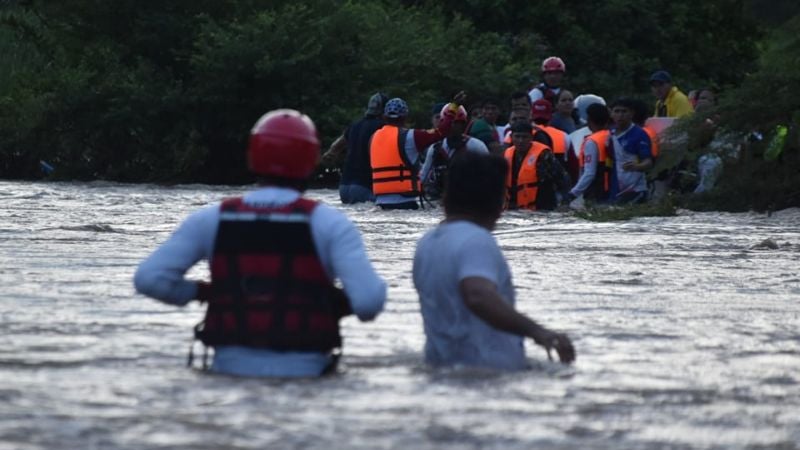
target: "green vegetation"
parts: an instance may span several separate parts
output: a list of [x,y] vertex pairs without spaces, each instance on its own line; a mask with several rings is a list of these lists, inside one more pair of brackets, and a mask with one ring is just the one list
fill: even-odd
[[[668,68],[683,89],[712,85],[726,91],[716,113],[721,129],[759,131],[768,137],[728,164],[719,191],[689,200],[690,205],[707,202],[731,209],[780,207],[800,204],[797,119],[800,102],[800,24],[794,2],[778,1],[763,9],[756,1],[722,0],[717,2],[634,0],[587,2],[504,0],[378,0],[319,0],[311,3],[282,0],[169,0],[162,2],[75,0],[0,0],[0,49],[5,59],[0,71],[0,178],[40,178],[39,160],[45,160],[57,168],[52,176],[64,179],[102,179],[132,181],[236,183],[249,181],[244,171],[243,154],[248,129],[263,112],[280,107],[298,108],[315,118],[325,145],[332,141],[348,123],[361,115],[368,96],[378,90],[408,99],[416,124],[426,126],[430,105],[464,88],[475,102],[486,95],[503,99],[536,81],[540,60],[555,53],[567,60],[567,85],[577,93],[592,92],[609,98],[628,93],[651,101],[646,77],[656,68]],[[784,148],[777,160],[769,163],[761,157],[777,124],[789,127]],[[703,153],[708,140],[693,137],[677,154],[692,159]]]
[[637,217],[666,217],[675,216],[677,213],[675,198],[669,197],[659,201],[655,201],[644,204],[621,206],[590,207],[587,209],[574,212],[575,216],[591,221],[596,222],[625,221]]

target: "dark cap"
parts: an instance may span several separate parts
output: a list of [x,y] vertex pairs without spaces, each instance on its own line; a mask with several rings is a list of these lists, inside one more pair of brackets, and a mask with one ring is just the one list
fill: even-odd
[[370,97],[365,113],[366,115],[379,116],[383,111],[384,106],[388,98],[385,94],[378,92]]
[[651,75],[649,80],[650,84],[655,82],[666,83],[671,83],[672,81],[671,75],[666,71],[660,70],[655,72]]

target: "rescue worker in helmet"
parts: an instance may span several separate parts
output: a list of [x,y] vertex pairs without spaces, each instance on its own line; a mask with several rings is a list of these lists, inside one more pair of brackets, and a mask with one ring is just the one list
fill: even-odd
[[[459,106],[454,117],[448,136],[443,140],[435,143],[428,147],[423,165],[420,171],[420,178],[426,199],[435,200],[441,198],[444,186],[444,181],[450,162],[455,155],[468,151],[478,153],[488,154],[489,150],[482,141],[464,134],[467,126],[468,114],[464,106]],[[440,118],[444,111],[448,106],[444,104],[440,111]]]
[[370,145],[370,156],[373,180],[373,193],[376,199],[376,204],[383,209],[419,209],[418,197],[421,193],[419,174],[420,153],[429,146],[445,138],[449,133],[453,119],[459,106],[467,96],[460,91],[443,109],[437,129],[409,129],[404,127],[408,113],[408,107],[405,101],[400,98],[390,99],[386,104],[384,110],[385,125],[373,134]]
[[[140,264],[134,278],[136,291],[169,304],[184,306],[195,299],[208,305],[205,318],[195,329],[195,337],[214,350],[210,371],[242,376],[303,377],[317,376],[335,369],[341,344],[339,318],[353,313],[362,321],[372,320],[382,311],[386,297],[386,283],[377,275],[368,258],[359,231],[340,211],[301,196],[319,159],[320,144],[315,126],[309,117],[294,110],[282,109],[267,113],[259,119],[251,131],[247,155],[249,169],[258,177],[258,188],[192,213],[159,248]],[[201,260],[208,260],[211,282],[186,279],[186,272]],[[335,280],[341,281],[342,289],[336,287]]]
[[532,104],[536,101],[542,99],[548,100],[552,105],[556,105],[558,100],[558,96],[561,90],[561,84],[566,71],[565,64],[562,59],[556,56],[552,56],[545,59],[542,63],[541,68],[542,82],[529,91],[529,97]]

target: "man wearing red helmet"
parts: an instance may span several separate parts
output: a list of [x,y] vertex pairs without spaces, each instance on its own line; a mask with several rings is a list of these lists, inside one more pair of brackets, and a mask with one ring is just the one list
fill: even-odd
[[558,96],[561,90],[561,85],[565,72],[565,65],[562,59],[556,56],[552,56],[547,58],[542,62],[541,71],[543,82],[538,85],[529,91],[529,96],[532,103],[540,99],[548,100],[553,105],[557,105]]
[[459,92],[441,111],[441,116],[437,129],[409,129],[405,127],[408,110],[406,102],[400,98],[389,99],[384,108],[384,117],[386,124],[372,135],[370,145],[370,156],[373,180],[373,190],[377,205],[383,209],[410,209],[415,210],[419,208],[417,200],[420,196],[419,165],[422,151],[434,143],[442,140],[449,132],[455,112],[466,97],[465,92]]
[[[195,299],[209,305],[204,319],[195,329],[195,337],[214,350],[211,371],[243,376],[294,377],[318,376],[335,368],[341,346],[339,319],[353,312],[362,321],[372,320],[383,308],[386,296],[386,284],[375,272],[367,256],[359,233],[345,215],[330,207],[302,197],[303,192],[319,158],[319,142],[314,124],[309,117],[293,110],[284,109],[267,113],[255,125],[251,132],[248,150],[248,167],[258,177],[259,187],[236,198],[231,198],[191,214],[165,243],[140,264],[134,278],[137,291],[166,303],[183,306]],[[185,273],[202,259],[209,260],[211,283],[186,279]],[[335,287],[334,280],[340,280],[343,290]]]
[[[482,141],[464,134],[466,130],[468,119],[468,114],[464,106],[459,106],[453,119],[449,134],[444,140],[435,143],[428,147],[423,165],[420,171],[420,178],[425,196],[430,200],[441,198],[444,186],[444,181],[450,161],[455,155],[467,151],[488,154],[489,150]],[[446,103],[440,110],[440,115],[445,115]]]

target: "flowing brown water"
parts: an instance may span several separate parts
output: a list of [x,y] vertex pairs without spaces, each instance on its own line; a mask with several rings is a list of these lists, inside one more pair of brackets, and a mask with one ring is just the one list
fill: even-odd
[[[184,367],[193,326],[203,314],[197,305],[179,309],[134,294],[131,279],[137,263],[154,249],[190,211],[244,190],[232,187],[0,182],[0,449],[306,448],[310,449],[389,448],[437,449],[624,448],[800,448],[800,210],[764,214],[683,213],[671,218],[643,218],[621,223],[591,223],[569,215],[513,213],[502,217],[496,234],[514,274],[520,309],[549,326],[570,333],[578,351],[577,365],[568,368],[547,361],[544,352],[529,344],[527,353],[535,369],[524,373],[502,374],[471,370],[433,370],[422,364],[422,324],[409,270],[416,240],[441,219],[441,210],[383,212],[370,205],[341,207],[361,229],[372,261],[390,286],[386,312],[372,324],[344,321],[345,355],[339,375],[319,380],[279,381],[210,376]],[[335,191],[317,190],[308,195],[339,207]],[[196,279],[207,275],[203,264],[190,272]],[[769,237],[778,248],[753,248]]]

